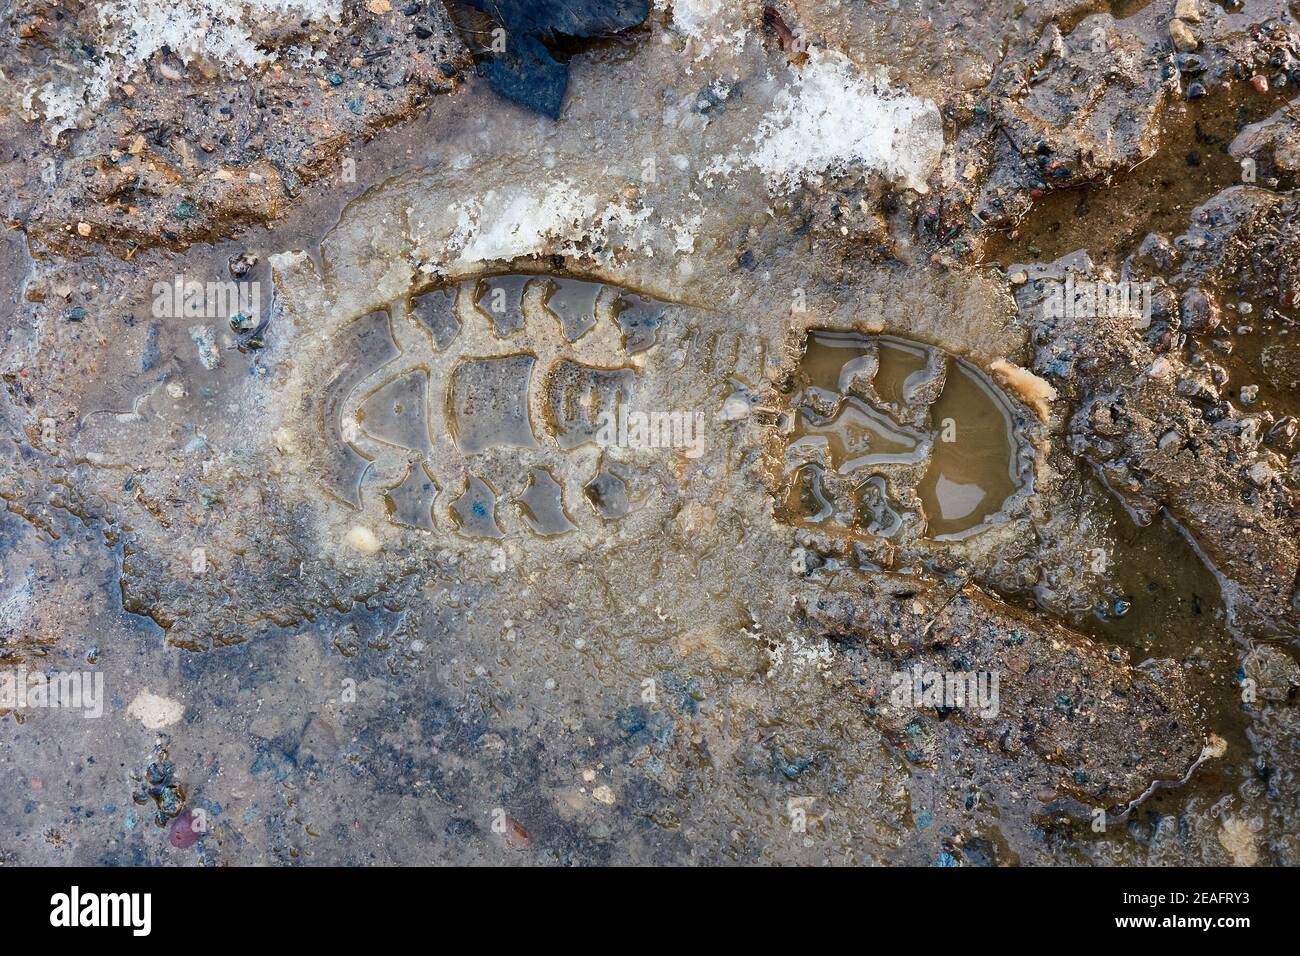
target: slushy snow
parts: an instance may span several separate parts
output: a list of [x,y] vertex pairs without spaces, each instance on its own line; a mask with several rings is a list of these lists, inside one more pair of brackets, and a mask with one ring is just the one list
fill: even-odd
[[792,83],[774,98],[772,107],[761,119],[754,138],[755,150],[740,162],[757,167],[764,175],[771,193],[788,193],[803,183],[828,174],[841,174],[857,170],[878,172],[921,193],[927,192],[927,179],[939,163],[943,145],[942,123],[936,104],[892,87],[882,75],[862,75],[843,54],[813,50],[802,70],[794,72]]

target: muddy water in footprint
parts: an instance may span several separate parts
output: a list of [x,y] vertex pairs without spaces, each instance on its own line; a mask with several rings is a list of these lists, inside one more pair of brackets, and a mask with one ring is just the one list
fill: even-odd
[[547,537],[565,533],[575,527],[564,508],[562,487],[549,470],[534,466],[531,470],[529,485],[517,502],[523,516],[533,531]]
[[1004,398],[981,372],[962,360],[952,358],[944,388],[930,411],[937,434],[930,466],[918,489],[929,519],[928,535],[937,539],[958,538],[992,518],[1021,486],[1011,412]]
[[875,468],[927,464],[916,489],[927,519],[926,537],[941,540],[962,538],[990,522],[1030,480],[1026,449],[1016,434],[1012,404],[987,375],[971,364],[934,347],[886,335],[817,331],[810,333],[799,373],[795,426],[786,448],[805,450],[826,447],[826,466],[842,477],[860,473],[871,486],[860,486],[867,509],[839,508],[826,491],[822,465],[795,463],[783,499],[783,514],[808,523],[824,523],[834,514],[859,512],[861,529],[869,534],[888,536],[898,529],[898,515],[881,512],[888,499],[886,478],[872,473]]
[[878,411],[856,397],[846,397],[834,417],[824,419],[804,409],[800,417],[800,436],[826,436],[831,453],[831,462],[842,475],[868,467],[887,464],[913,464],[923,460],[927,449],[922,434],[901,428],[884,413]]
[[497,446],[536,448],[538,444],[529,415],[528,396],[536,360],[532,355],[521,355],[463,360],[453,371],[451,389],[451,421],[459,448],[466,454],[473,454]]

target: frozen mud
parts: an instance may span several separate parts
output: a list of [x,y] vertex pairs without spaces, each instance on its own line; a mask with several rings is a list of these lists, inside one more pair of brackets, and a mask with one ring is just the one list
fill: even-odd
[[[4,337],[0,490],[0,666],[10,675],[100,674],[102,715],[71,707],[4,706],[1,859],[24,863],[529,863],[1286,864],[1296,862],[1297,437],[1292,88],[1300,79],[1296,24],[1283,4],[656,3],[640,25],[593,41],[585,25],[533,33],[521,59],[492,50],[478,4],[273,5],[281,20],[205,3],[206,33],[124,39],[116,3],[60,19],[41,7],[13,6],[4,70],[35,93],[5,113]],[[62,77],[53,50],[85,36],[95,52]]]

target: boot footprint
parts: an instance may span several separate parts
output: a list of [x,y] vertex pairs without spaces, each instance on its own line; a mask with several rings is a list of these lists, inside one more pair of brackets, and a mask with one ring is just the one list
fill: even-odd
[[609,461],[606,452],[636,404],[648,355],[659,348],[663,324],[679,306],[606,283],[567,276],[512,273],[490,274],[442,285],[346,322],[322,338],[320,350],[304,371],[300,393],[307,433],[301,443],[315,479],[337,503],[362,511],[377,498],[389,522],[406,528],[488,541],[524,535],[553,539],[581,530],[596,531],[627,516],[639,504],[623,463]]
[[933,346],[895,336],[812,329],[807,334],[802,356],[772,404],[778,409],[768,471],[778,517],[788,523],[854,539],[886,539],[900,543],[962,540],[1004,520],[1033,493],[1033,447],[1026,435],[1027,413],[976,365]]

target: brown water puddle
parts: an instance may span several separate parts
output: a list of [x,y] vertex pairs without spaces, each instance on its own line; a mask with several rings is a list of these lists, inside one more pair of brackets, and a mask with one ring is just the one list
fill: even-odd
[[[1116,264],[1133,252],[1148,233],[1175,235],[1184,231],[1191,211],[1224,189],[1243,182],[1241,166],[1226,151],[1243,127],[1266,118],[1287,102],[1280,93],[1256,94],[1248,82],[1215,90],[1203,99],[1174,103],[1166,109],[1160,146],[1152,157],[1107,180],[1047,191],[1016,226],[990,234],[981,259],[1005,266],[1023,262],[1049,262],[1083,248],[1098,262]],[[1197,78],[1184,76],[1185,87]]]
[[[798,373],[794,428],[786,439],[791,475],[781,499],[783,516],[798,523],[821,524],[837,516],[852,523],[852,530],[889,538],[904,521],[891,502],[890,487],[914,483],[926,524],[925,536],[942,541],[967,536],[994,519],[1029,480],[1022,441],[1016,436],[1012,403],[976,366],[933,347],[892,336],[812,331]],[[836,493],[843,483],[830,478],[851,480],[852,490]]]
[[1096,488],[1090,498],[1097,511],[1111,523],[1115,545],[1114,552],[1103,556],[1108,570],[1106,587],[1092,613],[1076,617],[1072,625],[1095,639],[1124,648],[1138,667],[1147,659],[1169,658],[1182,664],[1189,692],[1207,730],[1227,743],[1226,756],[1202,762],[1186,783],[1161,787],[1135,811],[1126,828],[1111,828],[1105,840],[1149,839],[1157,818],[1181,816],[1195,797],[1206,807],[1233,791],[1252,774],[1253,752],[1247,733],[1249,718],[1243,707],[1239,668],[1247,646],[1229,630],[1218,581],[1189,538],[1169,517],[1160,517],[1147,526],[1137,526],[1110,494]]
[[[1022,487],[1010,408],[1002,395],[987,377],[964,361],[953,358],[944,388],[930,411],[939,428],[939,440],[935,442],[930,468],[918,489],[929,517],[928,534],[936,538],[957,537],[988,520]],[[944,440],[944,422],[953,422],[952,441]]]
[[860,399],[849,396],[842,399],[839,410],[832,418],[822,419],[805,408],[800,410],[800,424],[796,434],[799,439],[808,436],[825,436],[830,450],[831,463],[839,473],[845,474],[884,464],[915,464],[924,460],[928,449],[923,434],[905,429],[893,422],[886,413],[878,411]]

